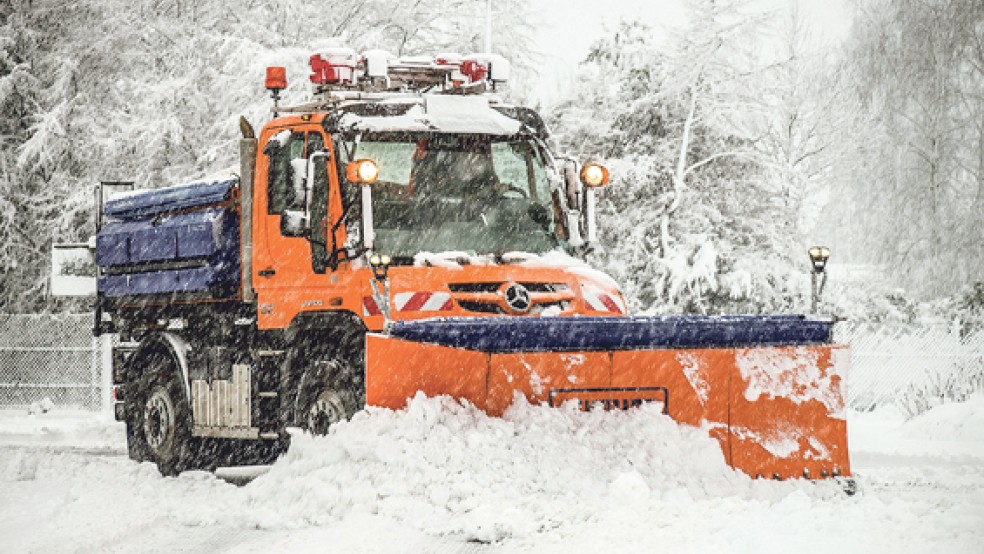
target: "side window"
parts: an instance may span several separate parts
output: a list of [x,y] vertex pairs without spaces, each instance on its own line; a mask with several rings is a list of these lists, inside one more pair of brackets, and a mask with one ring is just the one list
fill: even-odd
[[[497,173],[501,182],[520,189],[531,198],[536,199],[541,191],[537,190],[535,170],[528,143],[524,141],[492,143],[493,162]],[[532,188],[531,183],[535,184]]]
[[268,178],[268,212],[272,214],[282,214],[286,208],[294,199],[295,189],[292,185],[291,160],[298,159],[304,157],[305,137],[303,133],[293,133],[285,146],[272,153],[269,159]]
[[545,200],[551,198],[549,179],[546,170],[546,164],[543,156],[543,152],[538,148],[531,148],[531,155],[528,159],[529,168],[534,182],[534,186],[532,190],[534,198],[539,198]]
[[350,154],[351,144],[347,142],[341,137],[336,135],[333,139],[333,144],[335,149],[336,169],[338,171],[342,205],[344,217],[344,221],[349,239],[353,244],[358,242],[361,216],[360,194],[361,196],[360,186],[347,181],[345,167],[352,160]]
[[379,168],[378,181],[406,187],[410,181],[411,171],[411,164],[416,147],[413,143],[399,142],[373,142],[367,141],[360,144],[357,158],[368,158],[374,160]]
[[310,155],[316,152],[322,151],[325,149],[324,142],[324,138],[322,134],[318,132],[309,132],[307,135],[307,148],[305,157],[310,157]]
[[[314,176],[310,207],[312,267],[316,273],[326,273],[329,258],[334,247],[329,227],[328,209],[329,197],[328,158],[319,157],[314,160],[313,166]],[[315,153],[325,150],[324,136],[317,132],[308,132],[306,157],[309,158]]]

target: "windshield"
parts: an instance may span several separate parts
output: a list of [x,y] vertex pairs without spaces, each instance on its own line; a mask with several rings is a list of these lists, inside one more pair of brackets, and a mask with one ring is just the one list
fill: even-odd
[[[356,159],[372,159],[379,166],[379,177],[372,186],[375,249],[397,258],[411,257],[420,252],[462,251],[471,254],[503,253],[509,251],[546,252],[562,245],[542,151],[534,141],[525,137],[404,133],[381,133],[362,136],[358,142],[349,137],[336,139],[339,149],[339,175],[345,175],[344,165]],[[350,205],[348,229],[354,229],[359,217],[358,185],[344,183]]]

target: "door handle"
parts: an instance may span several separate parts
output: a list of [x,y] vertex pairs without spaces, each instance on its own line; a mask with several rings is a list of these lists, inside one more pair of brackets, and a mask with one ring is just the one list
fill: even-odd
[[269,268],[258,271],[257,275],[261,277],[270,277],[274,275],[275,275],[276,271],[272,268]]

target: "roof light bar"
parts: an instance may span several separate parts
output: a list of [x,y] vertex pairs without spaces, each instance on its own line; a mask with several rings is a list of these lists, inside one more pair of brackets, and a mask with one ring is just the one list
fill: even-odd
[[432,58],[419,56],[398,58],[383,50],[369,50],[360,55],[350,48],[332,48],[315,53],[310,58],[311,71],[310,78],[320,92],[335,90],[355,90],[371,92],[402,91],[424,91],[437,87],[446,90],[465,86],[465,92],[482,92],[487,89],[479,85],[489,83],[493,89],[510,78],[511,64],[501,56],[493,54],[472,54],[466,57],[456,53],[440,53]]

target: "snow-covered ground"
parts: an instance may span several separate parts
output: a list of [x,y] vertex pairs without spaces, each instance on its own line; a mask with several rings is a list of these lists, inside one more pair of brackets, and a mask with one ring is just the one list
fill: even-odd
[[289,453],[251,483],[240,487],[205,472],[188,472],[177,478],[161,478],[152,464],[137,464],[126,458],[122,427],[87,414],[0,412],[0,551],[7,552],[539,552],[604,552],[628,550],[662,552],[980,552],[984,550],[984,394],[963,403],[943,405],[907,423],[895,409],[850,414],[852,464],[863,491],[847,497],[832,483],[753,481],[726,468],[717,445],[698,429],[679,427],[651,408],[625,413],[587,413],[518,405],[497,420],[446,399],[416,398],[406,411],[365,411],[324,438],[296,437]]

